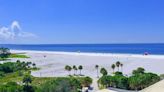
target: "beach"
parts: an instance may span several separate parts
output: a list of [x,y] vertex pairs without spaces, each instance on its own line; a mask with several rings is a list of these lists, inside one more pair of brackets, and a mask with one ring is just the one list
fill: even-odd
[[[92,88],[93,86],[93,90],[88,92],[113,92],[113,91],[120,92],[137,92],[135,91],[130,91],[119,89],[111,89],[111,88],[104,90],[100,91],[97,82],[99,78],[97,78],[97,70],[94,66],[99,65],[99,71],[100,71],[101,68],[105,68],[108,72],[109,76],[113,74],[113,69],[112,71],[111,65],[116,63],[118,61],[122,63],[124,65],[121,67],[116,67],[114,71],[118,71],[118,69],[121,73],[122,71],[125,76],[130,76],[132,75],[132,71],[138,68],[139,67],[143,67],[146,71],[144,72],[150,72],[155,73],[159,75],[164,73],[164,55],[152,55],[132,54],[124,54],[104,53],[94,53],[74,52],[67,52],[47,51],[43,51],[25,50],[10,50],[11,53],[16,54],[23,54],[31,58],[11,58],[5,61],[0,61],[0,63],[7,62],[16,62],[17,60],[28,62],[30,62],[35,63],[37,68],[39,68],[40,69],[31,72],[31,75],[35,77],[65,77],[71,74],[72,75],[76,74],[79,75],[80,73],[79,69],[76,73],[72,68],[71,72],[66,71],[65,68],[66,65],[73,67],[74,65],[78,67],[78,66],[82,65],[83,69],[81,70],[81,74],[84,76],[88,76],[93,79],[93,81],[91,85]],[[102,76],[100,72],[99,73],[99,77],[101,77]]]
[[[126,75],[131,75],[132,71],[137,68],[140,67],[141,67],[145,68],[146,72],[151,72],[159,74],[164,74],[164,55],[150,55],[144,56],[146,55],[132,54],[120,54],[94,53],[90,53],[70,52],[65,52],[45,51],[40,51],[20,50],[11,50],[12,53],[24,53],[30,57],[30,58],[23,59],[19,59],[19,60],[24,61],[29,61],[35,63],[38,68],[40,68],[40,70],[31,72],[33,73],[31,74],[36,77],[56,77],[67,76],[68,74],[68,72],[63,68],[67,65],[73,66],[74,65],[78,66],[81,65],[83,66],[82,74],[86,75],[84,76],[89,76],[93,78],[97,76],[95,65],[99,65],[101,69],[101,67],[103,67],[107,69],[109,74],[112,74],[113,69],[112,71],[111,65],[116,62],[119,61],[124,64],[122,70],[120,67],[120,71],[121,71]],[[16,61],[17,59],[16,57],[15,59],[11,59],[11,61]],[[71,71],[71,74],[75,73],[73,72],[75,71]],[[114,70],[117,71],[117,68]]]

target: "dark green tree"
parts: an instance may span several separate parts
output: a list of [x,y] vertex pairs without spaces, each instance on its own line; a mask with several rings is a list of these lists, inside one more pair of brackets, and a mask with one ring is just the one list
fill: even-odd
[[83,68],[83,66],[81,64],[78,68],[80,70],[80,74],[81,76],[81,71]]
[[108,74],[107,70],[105,68],[101,68],[100,73],[104,76]]
[[74,65],[73,64],[74,75],[76,75],[77,71],[77,67]]
[[140,67],[135,70],[133,70],[132,74],[135,75],[140,74],[144,74],[145,70],[144,68]]
[[99,88],[101,86],[104,88],[106,88],[110,86],[111,82],[111,80],[112,76],[107,75],[109,76],[105,75],[101,77],[98,81]]
[[117,60],[116,65],[118,69],[119,72],[119,68],[121,63],[118,61]]
[[115,70],[114,72],[115,68],[115,64],[112,64],[111,68],[112,68],[114,74]]
[[23,79],[23,83],[26,85],[23,85],[23,88],[24,92],[34,92],[35,90],[33,86],[31,86],[32,80],[31,75],[25,75]]
[[72,67],[68,65],[66,65],[65,68],[66,71],[68,71],[68,74],[71,75],[70,71],[72,70]]
[[122,73],[123,71],[123,63],[120,64],[121,70]]
[[30,86],[28,85],[32,83],[32,79],[30,75],[25,75],[23,79],[23,84],[24,82],[26,86]]
[[7,48],[2,48],[4,47],[0,48],[0,59],[4,60],[9,57],[10,53],[10,50]]

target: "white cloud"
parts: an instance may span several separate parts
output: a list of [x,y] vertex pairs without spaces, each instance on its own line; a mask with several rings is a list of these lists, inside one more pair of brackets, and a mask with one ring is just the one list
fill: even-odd
[[8,27],[2,26],[4,27],[0,27],[0,40],[12,40],[24,38],[31,38],[29,39],[34,38],[37,36],[35,34],[23,31],[22,30],[20,26],[18,21],[13,21],[11,25]]
[[21,30],[21,28],[18,22],[19,21],[13,21],[11,25],[11,30],[14,30],[16,28],[20,30]]

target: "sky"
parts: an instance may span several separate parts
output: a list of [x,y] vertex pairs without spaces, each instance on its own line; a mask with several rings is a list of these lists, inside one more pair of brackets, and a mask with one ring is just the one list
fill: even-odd
[[0,43],[3,44],[83,44],[88,43],[86,44],[93,43],[164,43],[164,0],[0,0]]

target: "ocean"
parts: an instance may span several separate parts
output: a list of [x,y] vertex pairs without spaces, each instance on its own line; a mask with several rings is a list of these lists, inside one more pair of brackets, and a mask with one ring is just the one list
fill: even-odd
[[148,54],[159,55],[164,55],[164,44],[38,44],[36,45],[32,44],[28,45],[9,44],[0,44],[0,47],[5,47],[16,50],[28,50],[45,51],[54,51],[71,52],[81,52],[98,53],[111,53],[128,54],[144,54],[146,52],[150,53]]

